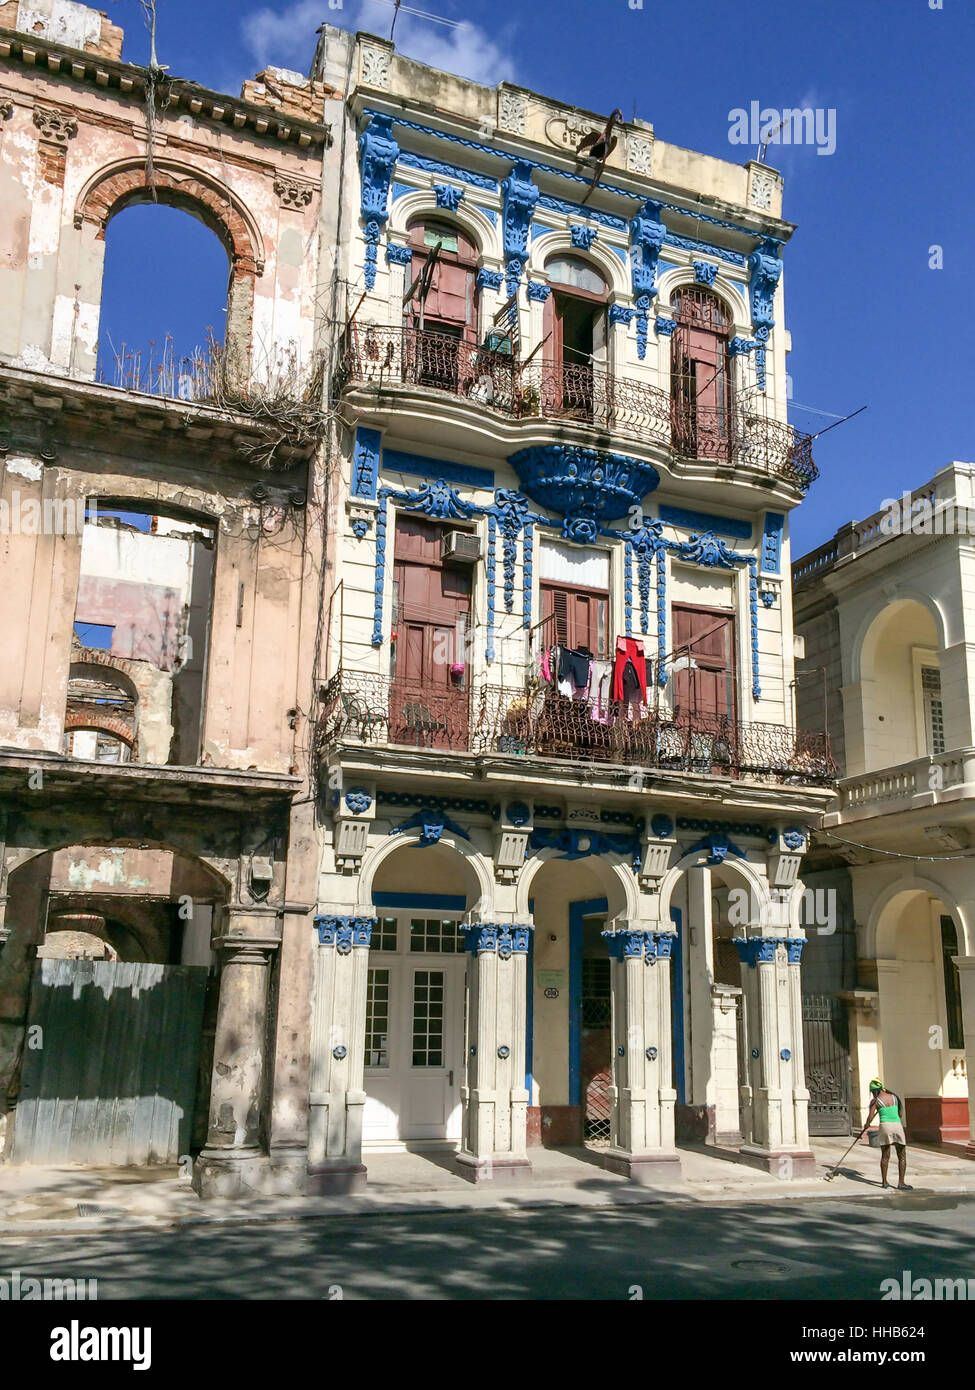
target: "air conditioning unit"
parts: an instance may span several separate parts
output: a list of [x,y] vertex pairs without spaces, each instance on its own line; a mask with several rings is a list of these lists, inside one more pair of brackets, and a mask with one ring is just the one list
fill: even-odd
[[475,533],[464,531],[452,531],[445,534],[442,540],[442,546],[441,553],[442,559],[465,563],[475,563],[481,558],[481,537]]

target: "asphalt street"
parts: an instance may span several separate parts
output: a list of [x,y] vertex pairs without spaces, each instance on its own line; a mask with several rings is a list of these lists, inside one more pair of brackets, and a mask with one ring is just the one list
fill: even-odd
[[914,1194],[873,1201],[785,1201],[775,1204],[684,1205],[363,1216],[164,1231],[134,1231],[0,1240],[0,1274],[13,1269],[38,1277],[97,1278],[99,1299],[229,1300],[568,1300],[880,1300],[886,1278],[967,1279],[975,1295],[975,1198]]

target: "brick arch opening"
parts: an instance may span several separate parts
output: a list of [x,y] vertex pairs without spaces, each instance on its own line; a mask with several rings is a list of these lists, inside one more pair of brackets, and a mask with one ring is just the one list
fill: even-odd
[[260,230],[247,209],[229,188],[199,171],[173,163],[155,161],[152,184],[147,180],[144,163],[132,163],[103,170],[84,187],[75,206],[74,223],[79,230],[86,224],[94,227],[96,241],[104,243],[107,226],[116,215],[135,205],[157,203],[189,214],[215,234],[225,249],[230,265],[227,310],[227,349],[238,369],[249,363],[256,279],[263,274],[264,260]]

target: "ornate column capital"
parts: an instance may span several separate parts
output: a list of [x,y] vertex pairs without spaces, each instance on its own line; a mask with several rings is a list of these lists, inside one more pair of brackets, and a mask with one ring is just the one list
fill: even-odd
[[514,954],[526,954],[534,927],[532,924],[499,924],[477,923],[465,927],[466,948],[473,955],[477,956],[487,952],[496,952],[500,960],[508,959]]
[[320,946],[334,948],[339,955],[349,955],[355,947],[366,948],[370,946],[372,932],[378,919],[374,917],[349,915],[317,914],[314,920]]

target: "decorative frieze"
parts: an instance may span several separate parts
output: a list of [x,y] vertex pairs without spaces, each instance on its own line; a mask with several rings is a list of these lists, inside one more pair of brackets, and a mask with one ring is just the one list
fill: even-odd
[[388,90],[392,53],[392,49],[381,48],[371,44],[363,44],[361,49],[360,80],[363,85],[375,87],[384,90]]
[[648,177],[652,172],[653,150],[653,139],[630,133],[627,138],[626,151],[627,170],[631,173]]
[[68,113],[53,108],[35,107],[33,113],[33,121],[39,132],[39,139],[64,146],[77,135],[78,127],[77,119]]
[[282,207],[300,210],[309,206],[312,200],[314,189],[311,184],[295,179],[279,172],[275,177],[273,185],[275,192],[278,196]]
[[508,90],[502,87],[499,91],[498,98],[498,125],[501,130],[521,135],[525,134],[527,117],[527,101],[523,94],[519,92]]

